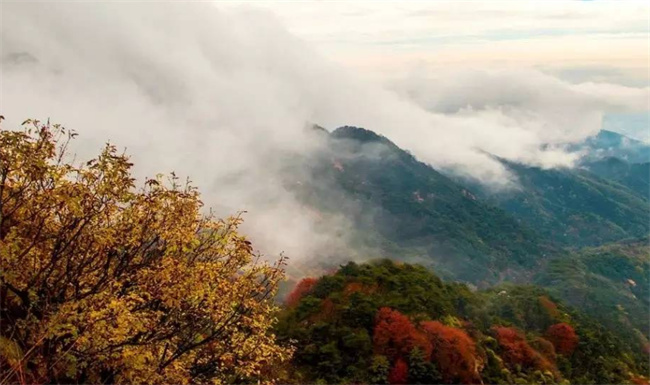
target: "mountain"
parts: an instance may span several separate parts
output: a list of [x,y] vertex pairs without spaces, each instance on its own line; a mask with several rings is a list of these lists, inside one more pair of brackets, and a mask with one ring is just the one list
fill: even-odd
[[[500,160],[518,180],[517,188],[496,192],[440,172],[421,162],[386,138],[366,129],[346,126],[329,133],[321,128],[315,133],[327,146],[304,159],[292,159],[293,175],[300,179],[291,186],[300,201],[323,216],[333,214],[347,218],[351,222],[355,247],[363,247],[362,255],[418,263],[432,270],[446,282],[458,280],[483,288],[493,288],[471,296],[482,304],[498,303],[498,318],[449,310],[457,306],[468,309],[468,298],[459,299],[452,283],[441,283],[438,288],[412,277],[421,288],[400,287],[395,289],[395,297],[383,303],[417,318],[424,313],[434,320],[449,315],[482,323],[485,331],[495,324],[515,325],[533,335],[541,330],[542,314],[526,316],[527,308],[535,309],[539,297],[552,298],[550,308],[564,302],[574,310],[565,310],[590,325],[595,325],[636,352],[649,348],[649,299],[650,249],[648,245],[650,202],[632,187],[643,179],[637,165],[611,158],[591,161],[590,166],[571,169],[544,169]],[[500,283],[499,291],[526,293],[524,303],[513,304],[514,296],[500,302],[494,291]],[[379,280],[381,286],[400,281],[387,266],[388,271],[367,281]],[[584,355],[582,372],[576,370],[567,376],[583,380],[597,372],[588,370]],[[401,307],[400,302],[431,301],[416,310]],[[504,282],[535,283],[533,287],[504,286]],[[439,303],[429,299],[428,295],[439,297]],[[586,334],[595,341],[602,337]],[[338,355],[329,344],[330,354]]]
[[593,161],[586,162],[582,165],[588,170],[602,178],[610,180],[619,183],[635,192],[645,199],[650,199],[650,162],[640,163],[630,163],[619,158],[611,157],[606,158]]
[[640,195],[643,199],[650,199],[650,145],[614,132],[602,130],[595,136],[589,138],[573,148],[583,152],[585,156],[581,162],[581,167],[604,179],[619,183]]
[[383,260],[364,264],[348,263],[331,275],[301,280],[290,295],[276,331],[280,340],[294,341],[296,348],[288,383],[404,383],[567,384],[628,383],[645,380],[639,375],[648,373],[647,356],[632,341],[607,330],[592,318],[564,304],[542,289],[530,286],[507,285],[474,292],[462,284],[445,282],[424,267]]
[[572,149],[583,151],[588,159],[595,160],[612,157],[618,158],[631,163],[645,163],[650,161],[650,145],[641,141],[636,140],[615,132],[605,130],[601,130],[598,134],[587,139],[582,143],[577,145]]
[[650,348],[650,305],[648,301],[650,297],[650,245],[646,237],[641,239],[619,242],[592,248],[583,248],[551,260],[546,268],[538,274],[534,282],[545,287],[557,297],[589,314],[611,329],[632,336],[638,336],[633,339],[636,343]]
[[643,236],[650,232],[650,206],[647,200],[636,192],[617,182],[599,177],[590,171],[582,169],[545,169],[524,165],[503,160],[503,163],[517,179],[518,187],[509,191],[493,192],[480,186],[475,186],[480,196],[514,216],[522,223],[537,230],[543,237],[559,245],[574,246],[593,246],[628,238]]
[[304,161],[311,172],[311,180],[319,183],[302,183],[292,187],[302,202],[322,212],[335,212],[346,216],[352,220],[355,228],[366,241],[378,247],[380,254],[408,260],[418,260],[435,268],[447,277],[483,284],[495,283],[505,279],[524,279],[552,250],[532,230],[501,209],[482,201],[469,189],[421,162],[386,138],[363,128],[345,126],[337,129],[329,135],[327,149]]

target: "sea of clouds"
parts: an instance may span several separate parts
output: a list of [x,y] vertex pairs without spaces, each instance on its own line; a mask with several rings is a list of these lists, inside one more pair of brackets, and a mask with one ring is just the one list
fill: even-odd
[[26,118],[50,119],[80,133],[73,150],[81,157],[91,157],[108,140],[131,154],[139,178],[171,171],[190,177],[202,192],[205,203],[222,215],[247,210],[245,230],[268,255],[284,251],[292,258],[306,257],[325,249],[345,248],[350,223],[342,216],[323,217],[304,207],[286,187],[282,153],[306,154],[324,145],[304,128],[309,121],[331,129],[344,125],[362,126],[384,135],[431,166],[459,173],[500,189],[517,183],[493,156],[544,167],[571,167],[581,155],[567,151],[568,146],[600,131],[603,114],[647,111],[650,89],[602,83],[571,84],[535,70],[510,70],[416,71],[386,82],[372,82],[318,54],[308,43],[293,36],[271,12],[247,7],[222,9],[210,3],[136,2],[15,2],[2,5],[0,69],[0,111],[7,119],[3,128],[15,128]]

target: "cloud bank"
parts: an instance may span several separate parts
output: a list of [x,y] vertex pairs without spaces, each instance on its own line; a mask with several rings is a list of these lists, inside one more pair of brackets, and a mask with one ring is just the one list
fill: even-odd
[[247,209],[246,231],[270,255],[284,250],[293,259],[346,247],[350,222],[336,215],[325,218],[302,206],[282,183],[289,178],[307,178],[303,175],[286,175],[280,154],[304,154],[319,148],[321,143],[304,130],[306,122],[315,122],[331,129],[346,124],[366,127],[384,135],[432,166],[454,170],[500,187],[513,183],[506,171],[485,152],[513,160],[547,167],[570,166],[579,155],[568,153],[564,146],[598,132],[604,111],[647,111],[649,90],[606,84],[569,84],[538,72],[484,72],[414,73],[385,85],[370,82],[318,55],[309,45],[290,34],[272,13],[245,8],[220,9],[208,3],[154,3],[63,2],[57,3],[3,3],[0,110],[7,117],[6,128],[28,117],[49,118],[81,133],[75,150],[81,156],[92,156],[107,139],[131,153],[140,177],[170,170],[191,178],[202,191],[205,203],[222,215]]

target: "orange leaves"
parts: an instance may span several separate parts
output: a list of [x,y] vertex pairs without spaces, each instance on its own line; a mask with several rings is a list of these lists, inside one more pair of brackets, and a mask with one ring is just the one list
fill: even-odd
[[376,316],[373,337],[373,342],[375,353],[383,355],[393,359],[400,357],[405,357],[413,348],[418,347],[423,351],[427,360],[430,356],[431,352],[431,345],[424,335],[412,324],[408,317],[395,310],[385,307],[379,310]]
[[575,349],[578,343],[578,338],[573,327],[566,323],[559,323],[550,326],[546,332],[546,337],[553,345],[557,353],[564,355],[570,355]]
[[301,298],[302,298],[312,290],[314,286],[318,281],[318,279],[310,277],[306,277],[308,278],[304,278],[297,283],[293,289],[287,296],[285,300],[286,307],[293,307],[297,305]]
[[429,340],[433,347],[433,358],[438,364],[442,374],[446,381],[459,381],[462,383],[475,383],[480,382],[480,376],[478,372],[480,365],[480,361],[477,355],[475,343],[467,333],[463,330],[445,325],[437,321],[426,321],[421,323],[421,328]]
[[408,317],[395,310],[384,307],[379,310],[376,317],[373,339],[375,353],[387,356],[396,363],[391,372],[395,372],[394,380],[389,381],[393,383],[401,383],[399,374],[407,372],[405,363],[402,361],[413,349],[417,348],[422,351],[426,361],[431,361],[436,363],[446,381],[458,381],[464,383],[480,383],[480,370],[482,363],[478,356],[475,343],[469,335],[463,330],[445,325],[437,321],[427,321],[420,323],[420,328],[416,327]]
[[498,342],[503,351],[502,357],[509,363],[513,365],[520,365],[523,367],[533,368],[543,370],[549,370],[557,374],[557,370],[550,360],[545,357],[529,345],[524,335],[515,328],[495,326],[492,329]]

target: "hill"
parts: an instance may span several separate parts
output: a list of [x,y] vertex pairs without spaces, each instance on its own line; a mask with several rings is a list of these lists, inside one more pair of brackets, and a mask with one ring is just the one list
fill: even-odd
[[611,157],[588,162],[583,165],[586,169],[602,178],[616,182],[626,187],[635,192],[641,197],[645,199],[650,199],[650,162],[638,163],[630,163],[619,158]]
[[650,161],[650,145],[615,132],[606,130],[601,130],[597,135],[587,138],[584,142],[574,146],[574,150],[579,150],[585,152],[588,159],[595,160],[603,159],[613,157],[621,159],[630,163],[644,163]]
[[520,223],[508,213],[477,198],[472,191],[416,159],[384,137],[365,129],[345,126],[329,134],[327,149],[304,161],[311,174],[310,179],[319,183],[301,183],[292,187],[301,201],[322,212],[337,212],[351,219],[361,238],[378,249],[378,255],[396,255],[402,259],[419,261],[435,268],[447,277],[486,284],[498,282],[504,279],[521,279],[537,266],[546,255],[552,252],[529,227]]
[[650,336],[650,305],[647,301],[650,297],[650,246],[647,238],[614,243],[594,248],[585,248],[574,251],[550,261],[548,265],[535,279],[535,283],[545,286],[549,291],[569,304],[579,308],[609,328],[630,336],[640,346],[650,347],[648,340]]
[[633,237],[645,236],[650,230],[650,206],[647,200],[634,191],[615,181],[604,179],[584,169],[544,169],[510,162],[503,160],[503,164],[517,177],[518,185],[514,190],[495,193],[477,186],[480,196],[519,219],[524,224],[535,229],[545,238],[555,243],[572,247],[597,245]]
[[630,346],[629,341],[606,330],[591,318],[564,305],[550,294],[536,287],[507,285],[473,293],[466,285],[445,282],[423,267],[383,260],[364,264],[347,263],[334,274],[302,280],[288,297],[287,308],[281,316],[277,332],[280,340],[291,340],[297,344],[289,382],[304,383],[519,383],[536,384],[567,383],[627,383],[638,379],[638,373],[648,373],[647,357]]

